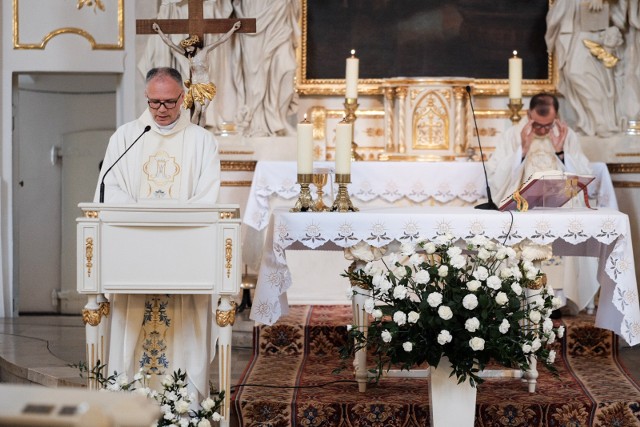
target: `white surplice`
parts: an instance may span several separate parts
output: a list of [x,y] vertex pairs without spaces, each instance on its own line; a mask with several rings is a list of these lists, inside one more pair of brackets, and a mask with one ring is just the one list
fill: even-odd
[[[182,203],[216,203],[220,185],[220,166],[217,143],[211,133],[190,122],[189,113],[184,110],[172,126],[161,128],[153,120],[147,109],[139,118],[118,128],[110,139],[99,180],[99,184],[105,172],[143,132],[147,125],[151,127],[105,177],[105,204],[149,203],[166,200]],[[211,327],[212,297],[202,295],[189,296],[173,295],[119,295],[110,297],[112,314],[108,374],[126,372],[130,379],[140,369],[153,374],[149,385],[159,390],[162,377],[180,369],[188,372],[188,381],[202,397],[208,396],[209,366],[215,354],[215,333]],[[100,187],[98,183],[94,201],[99,202]]]

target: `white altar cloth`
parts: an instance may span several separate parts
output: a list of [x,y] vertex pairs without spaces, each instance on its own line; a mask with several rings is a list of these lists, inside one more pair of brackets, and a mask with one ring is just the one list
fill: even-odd
[[292,283],[287,261],[286,249],[311,249],[340,250],[362,241],[378,247],[394,243],[431,239],[443,233],[450,233],[461,240],[480,234],[512,245],[526,239],[541,244],[553,244],[554,254],[598,257],[598,278],[601,288],[598,310],[596,316],[596,326],[614,331],[632,345],[640,343],[640,312],[628,216],[613,209],[603,208],[595,210],[575,209],[533,210],[525,213],[513,212],[513,224],[511,213],[477,210],[467,207],[438,207],[429,209],[412,207],[406,208],[372,208],[353,213],[291,213],[286,209],[275,209],[267,240],[262,259],[251,315],[252,320],[271,325],[289,310],[285,293]]

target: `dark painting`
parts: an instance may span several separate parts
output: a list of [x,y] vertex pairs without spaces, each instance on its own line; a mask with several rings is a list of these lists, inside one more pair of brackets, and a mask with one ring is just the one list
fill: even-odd
[[549,78],[548,56],[544,36],[546,29],[545,18],[549,7],[548,0],[451,0],[447,1],[425,0],[306,0],[307,6],[306,22],[307,28],[306,61],[305,79],[343,79],[345,74],[345,59],[353,48],[360,59],[360,79],[376,79],[396,77],[468,77],[478,79],[506,79],[508,72],[508,59],[515,49],[523,60],[523,78],[535,80]]

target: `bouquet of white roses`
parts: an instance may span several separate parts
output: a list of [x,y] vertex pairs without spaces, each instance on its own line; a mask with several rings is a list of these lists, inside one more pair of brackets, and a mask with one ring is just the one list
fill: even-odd
[[549,316],[560,303],[553,295],[553,290],[544,283],[544,276],[531,260],[522,259],[515,250],[480,236],[468,240],[465,247],[455,246],[451,236],[440,236],[436,241],[422,241],[417,244],[403,244],[400,253],[390,253],[384,261],[355,264],[343,275],[351,279],[353,293],[367,289],[371,294],[364,304],[365,311],[370,314],[371,323],[366,334],[355,326],[349,329],[353,342],[342,350],[342,357],[347,358],[355,351],[365,347],[376,357],[376,379],[386,370],[394,366],[403,369],[410,369],[425,362],[436,367],[442,358],[447,356],[460,383],[469,379],[472,386],[483,381],[478,374],[492,360],[504,366],[527,370],[534,356],[552,371],[555,352],[546,346],[564,333],[562,327],[555,328]]

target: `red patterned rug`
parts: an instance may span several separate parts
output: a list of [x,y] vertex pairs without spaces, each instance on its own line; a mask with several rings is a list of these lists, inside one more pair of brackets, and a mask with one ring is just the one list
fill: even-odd
[[[354,426],[388,427],[429,426],[430,422],[428,379],[384,377],[378,384],[369,385],[367,393],[359,393],[351,369],[346,369],[338,374],[332,372],[342,364],[337,351],[344,344],[347,324],[352,323],[350,306],[292,306],[289,314],[270,327],[255,327],[254,332],[254,354],[232,396],[232,405],[235,417],[242,426],[267,426],[271,427],[302,426],[317,427],[332,426],[349,427]],[[563,317],[567,332],[564,339],[558,345],[556,363],[560,375],[556,378],[545,369],[540,369],[536,394],[529,394],[525,385],[518,379],[490,378],[478,387],[475,427],[496,426],[603,426],[640,426],[640,388],[626,373],[617,358],[618,339],[608,331],[593,327],[593,316]]]

